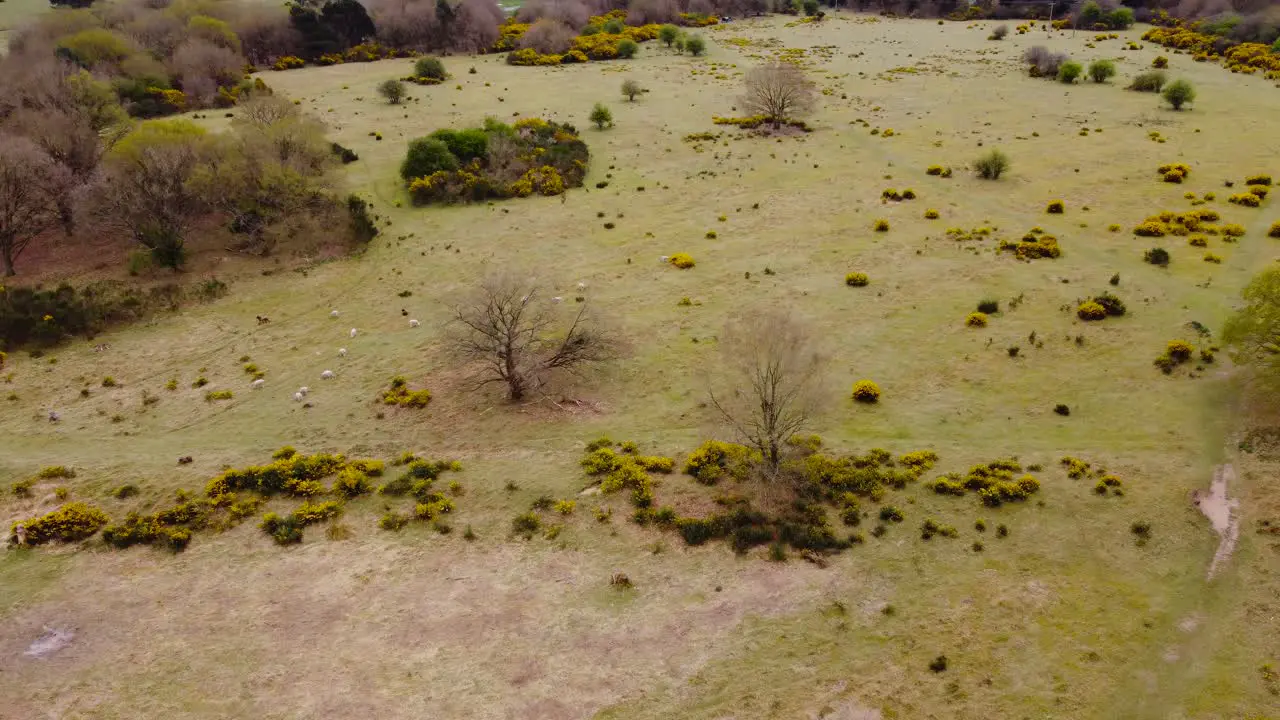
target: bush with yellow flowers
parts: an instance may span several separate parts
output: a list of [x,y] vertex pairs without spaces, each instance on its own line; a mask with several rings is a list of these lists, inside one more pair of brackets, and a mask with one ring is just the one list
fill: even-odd
[[1062,214],[1065,210],[1065,203],[1061,200],[1054,200],[1049,202],[1046,208],[1046,212],[1050,214]]
[[423,408],[427,406],[432,398],[429,390],[410,390],[407,379],[402,376],[397,376],[392,379],[389,387],[380,395],[380,400],[383,404],[409,408]]
[[1106,309],[1100,304],[1091,300],[1081,303],[1077,308],[1076,314],[1079,318],[1086,321],[1092,321],[1105,319],[1107,315]]
[[985,327],[988,323],[988,316],[986,313],[974,311],[968,315],[965,320],[965,325],[969,327]]
[[1228,199],[1228,203],[1255,208],[1260,206],[1261,200],[1258,196],[1252,193],[1240,193],[1231,195]]
[[686,269],[694,267],[696,263],[693,257],[686,253],[676,253],[668,258],[668,262],[675,267],[682,269]]
[[890,228],[888,220],[882,218],[875,221],[873,225],[873,229],[877,232],[887,232]]
[[862,272],[850,272],[845,277],[845,284],[852,287],[863,287],[869,285],[869,278],[867,274]]
[[858,402],[867,403],[877,403],[881,395],[881,390],[874,381],[863,379],[854,383],[851,395],[852,399]]
[[75,542],[90,537],[108,523],[108,517],[101,509],[79,502],[72,502],[44,515],[13,523],[10,535],[14,536],[19,525],[25,529],[25,540],[27,544],[37,545],[52,541],[67,542]]

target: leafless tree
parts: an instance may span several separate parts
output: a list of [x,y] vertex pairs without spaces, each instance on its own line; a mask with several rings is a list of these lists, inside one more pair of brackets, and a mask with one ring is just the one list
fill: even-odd
[[19,256],[37,237],[57,224],[60,218],[58,199],[70,187],[70,173],[63,167],[55,162],[32,141],[18,136],[2,135],[0,139],[0,257],[6,277],[16,275],[15,263]]
[[[487,277],[472,298],[454,309],[454,346],[461,357],[480,366],[475,379],[478,385],[501,383],[506,386],[508,400],[518,401],[542,387],[554,370],[572,371],[612,358],[615,345],[608,334],[591,324],[585,304],[574,310],[556,311],[556,305],[543,299],[536,284],[508,274]],[[572,319],[565,323],[560,320],[561,314],[572,314]]]
[[826,359],[817,349],[813,333],[807,323],[788,309],[770,308],[751,311],[730,323],[720,341],[724,356],[724,371],[717,374],[719,390],[714,383],[710,392],[711,404],[744,442],[759,450],[771,471],[778,468],[786,441],[804,428],[822,401]]
[[570,48],[575,33],[570,27],[556,20],[544,18],[534,22],[521,38],[518,45],[522,48],[531,48],[541,54],[552,54],[563,53]]
[[740,102],[749,115],[762,115],[768,118],[776,129],[787,119],[800,116],[812,110],[815,102],[814,84],[806,78],[802,69],[793,63],[783,62],[774,62],[751,69],[745,78],[746,92]]

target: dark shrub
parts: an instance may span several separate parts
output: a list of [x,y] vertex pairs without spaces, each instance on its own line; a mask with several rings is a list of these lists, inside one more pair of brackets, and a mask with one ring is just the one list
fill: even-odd
[[484,160],[487,156],[488,134],[482,129],[465,129],[461,130],[441,129],[432,133],[430,137],[444,143],[460,163],[467,163],[474,159]]
[[1170,261],[1169,253],[1164,248],[1153,248],[1144,252],[1144,261],[1150,264],[1164,267],[1168,265]]
[[441,60],[435,57],[422,57],[415,62],[414,69],[414,76],[439,80],[443,80],[447,78],[447,74],[444,66]]
[[1064,416],[1070,416],[1070,410],[1068,406],[1064,404],[1057,404],[1054,408],[1054,412],[1059,415]]
[[1108,316],[1122,316],[1126,313],[1126,308],[1123,302],[1117,297],[1109,293],[1103,293],[1093,297],[1093,302],[1103,306],[1106,311]]
[[978,303],[977,308],[978,311],[986,314],[992,314],[999,311],[999,303],[997,300],[989,299],[984,299]]
[[408,153],[400,168],[401,177],[407,181],[417,178],[426,177],[438,171],[452,171],[458,168],[458,159],[450,150],[446,143],[436,138],[419,138],[410,142]]
[[331,152],[340,159],[343,164],[348,164],[359,159],[358,155],[354,151],[335,142],[331,144]]
[[377,235],[379,231],[369,213],[369,207],[367,201],[352,193],[347,199],[347,207],[353,235],[358,242],[367,243]]

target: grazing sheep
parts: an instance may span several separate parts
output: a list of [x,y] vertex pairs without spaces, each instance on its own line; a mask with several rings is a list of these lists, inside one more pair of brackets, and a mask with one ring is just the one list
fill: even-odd
[[669,256],[660,256],[660,262],[665,264],[669,262]]
[[352,328],[350,331],[349,335],[352,339],[356,337],[358,332],[356,328]]
[[298,393],[302,394],[304,396],[308,394],[309,392],[309,387],[305,386],[301,386],[303,387],[299,388]]
[[411,328],[415,328],[419,327],[420,324],[418,320],[414,319],[410,319],[409,321],[409,325]]
[[193,460],[192,456],[184,456],[179,458],[178,459],[178,464],[181,465],[192,464]]
[[585,282],[579,282],[577,285],[577,289],[580,291],[585,290],[587,286]]
[[261,390],[265,383],[265,379],[254,379],[251,384],[251,388],[255,390]]
[[326,380],[332,379],[336,376],[332,371],[326,370],[321,373],[321,379]]
[[348,354],[346,353],[348,352],[346,348],[340,348],[338,352],[338,353],[340,357],[344,357]]
[[335,310],[331,310],[330,315],[329,313],[330,318],[331,318],[335,319],[339,317],[339,311]]
[[14,531],[17,545],[21,546],[25,546],[26,542],[27,530],[24,525],[20,524],[16,526]]
[[297,402],[301,402],[304,398],[304,394],[300,392],[294,394],[293,399]]
[[557,304],[561,302],[562,302],[562,297],[558,296],[556,296],[552,298],[552,302]]

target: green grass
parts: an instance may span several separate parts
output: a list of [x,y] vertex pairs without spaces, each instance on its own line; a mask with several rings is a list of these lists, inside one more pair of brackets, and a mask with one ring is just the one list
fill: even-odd
[[[356,537],[332,543],[314,526],[300,547],[279,549],[250,522],[221,536],[198,533],[186,553],[39,550],[5,562],[1,649],[16,658],[51,611],[82,628],[79,650],[56,664],[24,664],[0,677],[0,704],[23,716],[47,712],[47,696],[84,699],[109,718],[174,713],[197,717],[371,713],[383,716],[797,717],[873,707],[888,717],[1240,717],[1263,712],[1272,700],[1256,672],[1279,638],[1255,613],[1275,613],[1274,550],[1246,529],[1224,577],[1203,581],[1217,539],[1186,498],[1209,479],[1239,425],[1225,359],[1198,379],[1161,375],[1150,362],[1194,320],[1218,330],[1245,280],[1276,256],[1263,234],[1275,211],[1210,205],[1250,231],[1239,244],[1209,243],[1225,263],[1210,266],[1180,237],[1157,243],[1105,228],[1188,206],[1181,193],[1218,191],[1280,151],[1267,120],[1280,110],[1280,92],[1208,64],[1184,64],[1205,100],[1189,113],[1163,111],[1155,98],[1119,89],[1159,51],[1127,53],[1115,84],[1072,88],[1025,78],[1015,62],[1027,45],[1045,43],[1089,61],[1084,37],[1013,35],[993,48],[983,27],[908,21],[854,22],[843,17],[785,29],[783,17],[709,29],[706,58],[675,57],[649,42],[634,61],[543,69],[506,67],[501,57],[446,58],[453,81],[409,91],[419,101],[388,107],[373,92],[379,81],[404,74],[408,60],[263,74],[265,81],[329,123],[333,139],[359,152],[346,177],[390,223],[364,255],[268,277],[242,272],[225,300],[109,333],[107,354],[80,340],[53,352],[57,365],[11,353],[15,401],[0,418],[0,487],[53,463],[76,467],[77,479],[58,482],[117,517],[167,505],[175,488],[197,490],[222,467],[264,462],[279,445],[390,459],[403,451],[462,460],[464,488],[448,537],[417,524],[393,534],[376,529],[383,498],[356,500],[343,518]],[[577,463],[584,441],[603,434],[679,458],[715,427],[702,403],[724,321],[754,304],[789,304],[814,322],[833,358],[829,402],[812,424],[834,449],[937,450],[942,461],[927,477],[1010,455],[1045,466],[1038,498],[996,510],[912,487],[889,496],[908,519],[851,550],[821,569],[799,560],[738,559],[717,543],[689,551],[676,536],[631,525],[626,497],[583,497],[557,540],[509,541],[510,520],[541,494],[570,499],[588,483]],[[599,373],[559,383],[552,397],[584,402],[505,407],[497,395],[467,392],[442,340],[449,306],[492,267],[528,268],[555,295],[582,295],[629,339],[627,356]],[[586,192],[454,208],[409,208],[395,171],[410,138],[518,112],[575,122],[593,151]],[[856,46],[865,56],[806,54],[824,96],[811,134],[777,141],[728,135],[696,152],[683,136],[717,130],[712,115],[733,115],[743,72],[768,50],[738,37],[787,47]],[[991,226],[1014,238],[1037,224],[1060,239],[1063,258],[1022,263],[992,253],[994,242],[956,244],[943,229]],[[1100,499],[1056,465],[1063,454],[1103,464],[1124,478],[1126,497]],[[393,375],[434,393],[427,410],[397,411],[372,402]],[[1129,314],[1087,325],[1074,319],[1075,300],[1106,289],[1127,301]],[[1280,511],[1258,502],[1276,465],[1247,459],[1241,492],[1249,519]],[[1013,168],[997,183],[978,181],[964,167],[991,146],[1009,154]],[[657,486],[658,502],[705,508],[707,493],[677,474]],[[53,507],[50,482],[32,500],[0,499],[0,521]],[[1002,301],[985,329],[964,328],[964,317],[985,297]],[[847,392],[862,377],[882,387],[878,406],[854,405]],[[1153,168],[1176,160],[1194,167],[1186,184],[1160,183]],[[961,529],[960,539],[918,539],[925,516]],[[614,108],[616,128],[591,130],[585,118],[596,101]],[[271,370],[264,390],[250,392],[240,356]],[[1158,243],[1174,255],[1167,271],[1142,263],[1142,251]],[[1151,544],[1135,547],[1128,524],[1143,517],[1155,526]],[[82,381],[107,374],[121,383],[80,400]],[[884,187],[914,188],[918,201],[881,205]],[[658,261],[678,251],[693,254],[698,266],[681,272]],[[618,94],[625,76],[652,90],[632,104]],[[637,587],[621,596],[607,586],[611,573],[627,572]],[[107,492],[127,481],[144,489],[141,497],[115,501]],[[986,518],[985,553],[971,552],[976,517]],[[873,276],[867,289],[844,286],[851,269]],[[931,163],[956,168],[951,180],[924,175]],[[290,397],[301,384],[312,387],[309,410]],[[881,74],[912,61],[937,71]],[[204,403],[216,388],[236,391],[232,401]],[[939,653],[951,659],[945,674],[926,668]],[[611,524],[593,520],[598,505],[615,508]],[[1053,198],[1067,202],[1064,216],[1043,214]],[[276,500],[262,509],[286,513],[298,503]],[[878,216],[891,221],[887,234],[869,230]],[[896,136],[872,136],[859,118]],[[140,650],[122,667],[120,647]],[[162,399],[143,407],[142,388]]]

